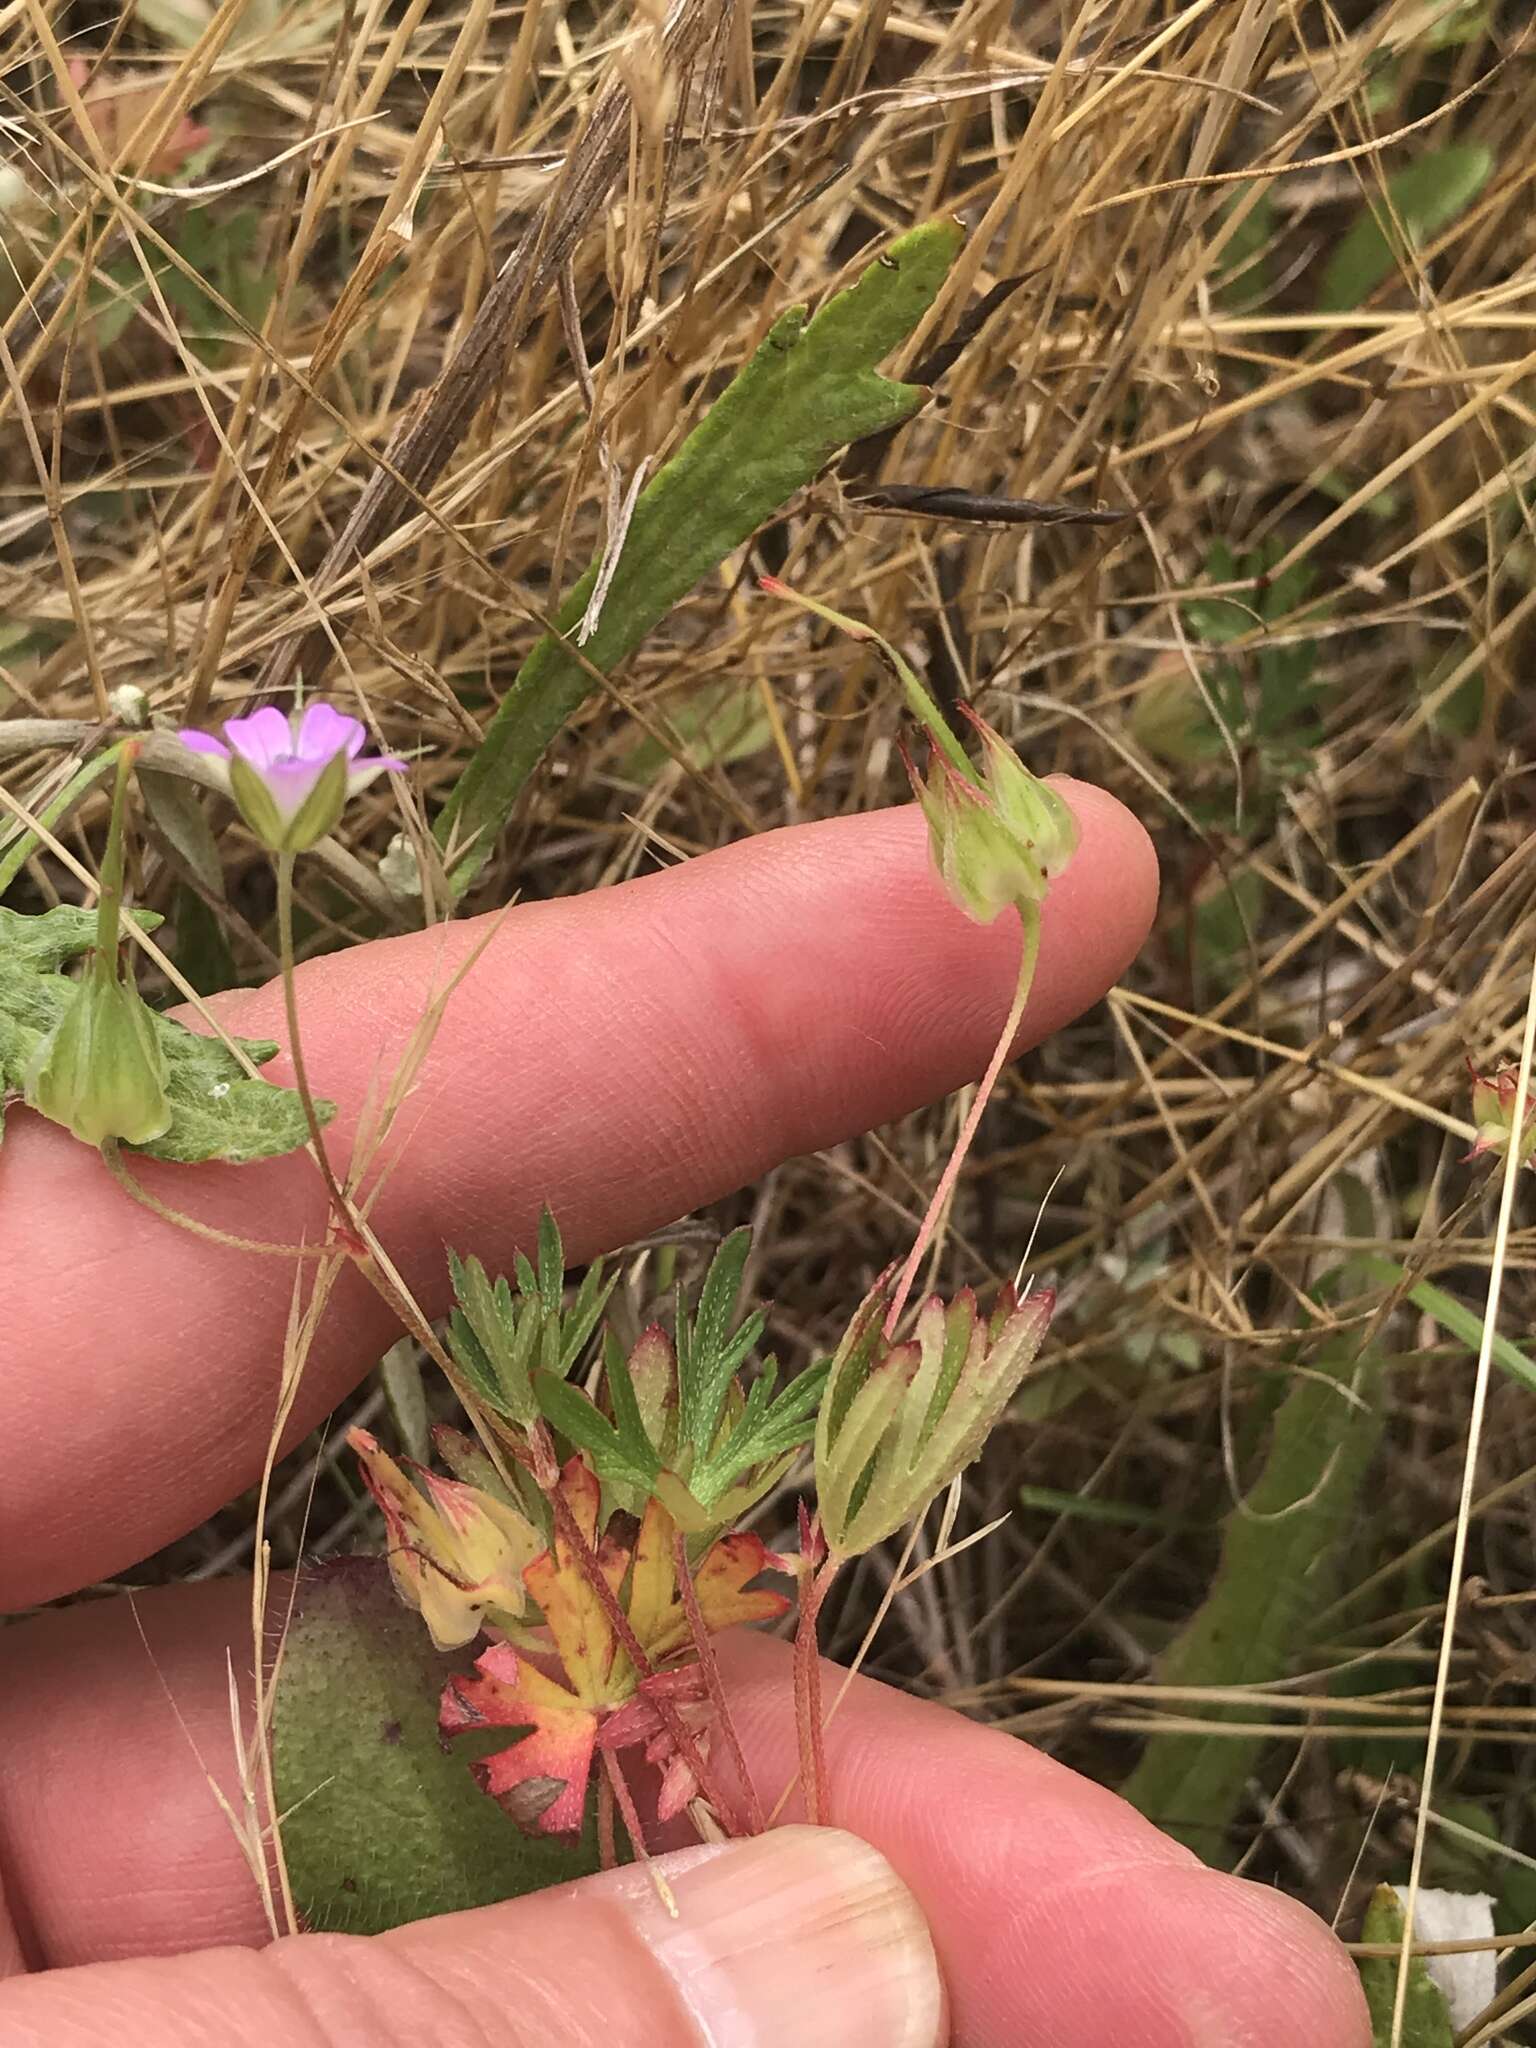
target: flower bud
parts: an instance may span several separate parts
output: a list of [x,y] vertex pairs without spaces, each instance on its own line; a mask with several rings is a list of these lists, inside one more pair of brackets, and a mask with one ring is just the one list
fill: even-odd
[[25,1079],[24,1098],[34,1109],[95,1147],[110,1139],[141,1145],[163,1135],[171,1122],[171,1110],[166,1091],[166,1063],[150,1010],[131,983],[115,979],[112,968],[99,954],[76,986],[63,1014],[35,1051]]
[[123,885],[127,790],[139,743],[127,742],[119,752],[106,847],[103,852],[94,955],[55,1024],[35,1048],[24,1077],[23,1098],[39,1112],[95,1147],[111,1140],[143,1145],[164,1134],[173,1116],[166,1090],[167,1066],[153,1014],[119,967],[119,935]]
[[1054,1306],[1054,1294],[1047,1289],[1019,1301],[1005,1288],[990,1318],[983,1320],[968,1288],[947,1304],[936,1295],[923,1304],[913,1338],[895,1344],[883,1332],[889,1282],[884,1276],[861,1306],[833,1359],[818,1419],[815,1453],[819,1524],[833,1555],[860,1555],[916,1518],[977,1455],[1041,1348]]
[[988,925],[1007,909],[1041,904],[1053,877],[1065,866],[1077,844],[1076,820],[1061,796],[1026,770],[1014,752],[985,722],[970,714],[986,751],[980,783],[960,774],[946,755],[935,748],[926,781],[920,780],[910,760],[906,765],[927,823],[933,862],[953,902],[975,921]]
[[[1518,1069],[1510,1066],[1502,1067],[1489,1076],[1480,1075],[1468,1061],[1472,1083],[1472,1118],[1477,1130],[1476,1142],[1464,1158],[1468,1160],[1491,1154],[1502,1157],[1507,1153],[1513,1129],[1518,1085]],[[1519,1163],[1530,1166],[1536,1151],[1536,1078],[1525,1106],[1525,1123],[1519,1146]]]

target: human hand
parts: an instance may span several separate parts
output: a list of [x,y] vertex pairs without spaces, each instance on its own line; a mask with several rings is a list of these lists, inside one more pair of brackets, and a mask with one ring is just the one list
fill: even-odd
[[[813,2048],[1366,2048],[1370,2035],[1353,1969],[1321,1924],[1284,1896],[1206,1870],[1111,1794],[1001,1734],[861,1680],[828,1730],[831,1800],[841,1827],[683,1851],[667,1865],[682,1917],[668,1921],[644,1872],[629,1871],[377,1937],[300,1936],[268,1945],[255,1887],[209,1782],[237,1798],[226,1658],[249,1660],[248,1589],[224,1581],[72,1606],[10,1627],[0,1717],[0,1957],[2,2048],[333,2048],[531,2048],[801,2045]],[[869,1128],[974,1077],[986,1060],[1016,969],[1016,932],[967,925],[930,877],[919,816],[902,810],[774,833],[622,889],[514,911],[452,1000],[400,1130],[373,1223],[429,1313],[445,1305],[444,1242],[472,1242],[493,1267],[526,1241],[547,1198],[576,1261],[641,1234],[799,1154]],[[0,1159],[0,1235],[6,1275],[0,1362],[11,1417],[0,1503],[0,1610],[39,1603],[119,1571],[202,1520],[256,1476],[270,1429],[291,1276],[284,1262],[210,1246],[130,1205],[86,1150],[25,1112],[13,1110]],[[1138,825],[1101,792],[1069,784],[1083,843],[1047,903],[1042,957],[1020,1044],[1034,1043],[1100,997],[1145,936],[1156,890],[1152,854]],[[330,1138],[340,1160],[371,1082],[390,1073],[429,997],[481,934],[470,924],[367,946],[300,971],[300,998],[313,1085],[343,1104]],[[240,1170],[135,1168],[164,1200],[241,1236],[315,1241],[326,1223],[318,1175],[299,1157]],[[789,1674],[783,1645],[751,1637],[720,1646],[747,1762],[771,1800],[794,1770]],[[291,1435],[310,1429],[396,1334],[371,1289],[347,1275],[306,1369]],[[281,1037],[281,1002],[273,989],[221,1004],[232,1029]]]

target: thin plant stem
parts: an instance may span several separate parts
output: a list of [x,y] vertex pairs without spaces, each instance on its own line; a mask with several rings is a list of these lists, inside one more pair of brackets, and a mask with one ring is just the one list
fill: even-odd
[[[649,1861],[649,1853],[645,1842],[643,1824],[618,1758],[612,1751],[601,1751],[604,1770],[604,1781],[609,1787],[632,1844],[636,1858]],[[615,1843],[615,1863],[617,1858]]]
[[294,854],[290,849],[276,855],[277,906],[280,970],[291,1062],[308,1129],[311,1148],[319,1166],[338,1221],[353,1235],[357,1234],[353,1206],[337,1180],[323,1142],[323,1134],[307,1074],[300,1033],[295,982],[295,955],[293,931],[293,894]]
[[711,1636],[700,1608],[687,1555],[687,1541],[681,1529],[674,1534],[674,1571],[716,1723],[726,1743],[741,1790],[744,1813],[743,1832],[752,1836],[763,1833],[766,1825],[761,1803],[731,1714]]
[[[605,1574],[593,1549],[558,1484],[548,1493],[557,1535],[568,1547],[640,1681],[654,1675],[654,1668]],[[706,1798],[716,1809],[727,1833],[740,1833],[740,1825],[690,1730],[671,1702],[655,1697],[650,1702]]]
[[597,1828],[600,1866],[604,1871],[617,1867],[617,1850],[615,1824],[615,1798],[605,1759],[605,1769],[597,1781]]
[[804,1579],[794,1646],[794,1684],[801,1781],[807,1821],[813,1825],[830,1824],[827,1776],[822,1715],[822,1697],[818,1629],[819,1614],[830,1584],[842,1560],[830,1554],[821,1566]]
[[1435,1772],[1449,1686],[1493,1354],[1508,1253],[1515,1193],[1521,1170],[1521,1140],[1532,1098],[1533,1067],[1536,1063],[1536,961],[1532,959],[1508,1149],[1504,1159],[1496,1227],[1467,1432],[1457,1516],[1431,1704],[1409,1876],[1404,1905],[1404,1931],[1395,1983],[1390,2032],[1391,2048],[1401,2048],[1404,2036],[1415,1915],[1420,1892],[1435,1782]]
[[128,1196],[158,1218],[201,1239],[229,1249],[290,1259],[317,1259],[328,1255],[326,1246],[250,1239],[222,1231],[162,1202],[130,1173],[117,1139],[107,1139],[100,1147],[103,1163],[116,1182]]
[[884,1326],[885,1335],[890,1338],[899,1322],[923,1258],[952,1191],[1020,1025],[1032,987],[1039,949],[1041,924],[1038,907],[1021,903],[1018,907],[1022,938],[1021,958],[1013,1000],[988,1067],[978,1087],[972,1107],[934,1193],[898,1279]]

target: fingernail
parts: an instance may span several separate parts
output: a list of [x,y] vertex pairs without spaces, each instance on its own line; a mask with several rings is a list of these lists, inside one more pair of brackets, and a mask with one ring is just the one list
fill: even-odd
[[708,2048],[847,2048],[942,2048],[947,2038],[945,1995],[932,1940],[916,1900],[882,1855],[858,1838],[837,1829],[793,1825],[754,1838],[663,1856],[655,1866],[676,1901],[674,1915],[643,1868],[630,1869],[629,1907]]

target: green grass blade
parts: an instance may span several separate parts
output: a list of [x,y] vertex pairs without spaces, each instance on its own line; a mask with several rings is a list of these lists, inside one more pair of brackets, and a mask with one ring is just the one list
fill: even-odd
[[[1428,1280],[1421,1280],[1407,1287],[1407,1298],[1476,1356],[1480,1350],[1483,1334],[1483,1316]],[[1536,1366],[1511,1340],[1496,1333],[1492,1342],[1492,1359],[1499,1368],[1528,1388],[1536,1392]],[[1373,1258],[1365,1262],[1372,1278],[1389,1285],[1399,1285],[1409,1277],[1404,1267],[1392,1260]]]
[[[675,455],[657,474],[638,501],[597,630],[578,655],[551,634],[533,648],[435,823],[438,842],[461,849],[451,866],[456,892],[468,887],[545,748],[596,687],[591,668],[605,673],[621,662],[688,592],[817,475],[844,445],[900,423],[923,403],[924,391],[883,378],[874,368],[910,334],[932,303],[963,239],[958,225],[942,220],[915,229],[891,244],[854,284],[808,321],[803,307],[786,313]],[[595,580],[595,566],[581,579],[556,617],[562,635],[580,622]]]

